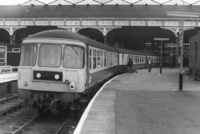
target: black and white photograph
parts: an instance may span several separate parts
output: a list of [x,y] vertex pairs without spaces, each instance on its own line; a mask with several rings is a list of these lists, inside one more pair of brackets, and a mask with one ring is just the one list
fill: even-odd
[[0,134],[200,134],[200,0],[0,0]]

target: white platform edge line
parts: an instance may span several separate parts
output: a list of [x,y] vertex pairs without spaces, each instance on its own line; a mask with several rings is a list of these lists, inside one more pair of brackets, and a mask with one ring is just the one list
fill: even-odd
[[11,78],[13,79],[3,80],[1,81],[0,79],[0,84],[8,82],[15,81],[19,79],[17,78]]
[[108,83],[109,83],[114,79],[120,76],[121,75],[119,75],[115,77],[106,82],[95,95],[88,105],[81,118],[73,134],[80,134],[84,123],[92,106],[96,98]]

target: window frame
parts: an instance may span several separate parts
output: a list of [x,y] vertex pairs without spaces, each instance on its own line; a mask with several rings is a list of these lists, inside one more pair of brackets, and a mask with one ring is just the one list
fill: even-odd
[[23,45],[22,43],[21,50],[20,62],[19,66],[27,66],[27,65],[22,65],[22,58],[24,54],[24,46],[30,46],[31,45],[36,46],[36,51],[37,49],[36,55],[36,59],[34,64],[32,65],[28,65],[29,66],[27,67],[32,67],[37,65],[38,59],[38,48],[39,48],[37,43],[24,43]]
[[[85,67],[85,48],[83,46],[71,44],[64,44],[63,50],[62,54],[63,52],[62,57],[62,64],[63,68],[77,69],[84,69]],[[82,60],[83,63],[81,68],[75,68],[69,67],[65,67],[64,64],[65,56],[64,58],[65,52],[65,48],[68,46],[74,47],[73,46],[77,47],[82,48],[83,52],[83,56],[82,54],[83,58],[83,62]]]
[[[40,43],[39,47],[39,51],[37,55],[38,55],[38,59],[37,63],[38,67],[44,67],[55,68],[59,68],[61,66],[62,62],[63,54],[62,56],[63,51],[62,53],[63,49],[63,48],[61,44],[45,43]],[[41,66],[39,65],[40,55],[40,50],[41,46],[42,46],[45,45],[50,46],[48,45],[60,46],[61,50],[60,57],[60,63],[57,67],[47,66]]]

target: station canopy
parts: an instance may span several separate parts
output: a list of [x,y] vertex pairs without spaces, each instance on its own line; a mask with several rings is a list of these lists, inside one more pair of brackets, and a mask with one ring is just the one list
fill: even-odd
[[200,5],[200,0],[0,0],[0,5]]

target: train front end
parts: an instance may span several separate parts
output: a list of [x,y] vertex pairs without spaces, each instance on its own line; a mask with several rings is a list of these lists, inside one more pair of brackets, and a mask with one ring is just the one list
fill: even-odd
[[56,113],[59,105],[63,105],[73,107],[75,101],[78,97],[79,93],[84,92],[86,83],[86,65],[85,60],[86,54],[85,49],[86,47],[84,43],[77,41],[61,39],[43,38],[28,38],[23,41],[22,47],[22,52],[20,64],[18,71],[18,87],[19,89],[18,94],[19,98],[27,100],[28,104],[33,105],[40,109],[46,110],[48,109],[52,111],[52,113]]

